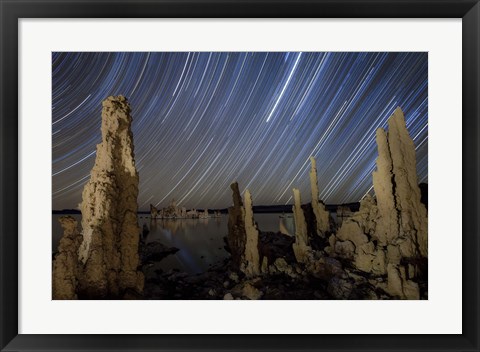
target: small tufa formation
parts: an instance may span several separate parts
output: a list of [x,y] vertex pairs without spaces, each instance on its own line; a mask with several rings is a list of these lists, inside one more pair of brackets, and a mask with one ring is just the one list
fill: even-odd
[[294,203],[293,210],[295,226],[295,242],[293,245],[293,250],[296,258],[298,262],[303,263],[307,262],[312,249],[309,246],[309,241],[308,237],[307,226],[301,205],[300,190],[293,188],[294,198]]
[[230,249],[233,265],[236,270],[239,270],[244,259],[244,253],[246,242],[245,217],[245,210],[237,182],[235,182],[230,185],[233,193],[233,206],[228,209],[229,218],[228,219],[228,232],[227,241]]
[[319,201],[319,194],[317,177],[316,160],[312,155],[310,158],[311,164],[310,177],[312,204],[313,211],[315,216],[317,233],[320,236],[324,238],[327,232],[331,231],[330,220],[330,214],[325,208],[324,204]]
[[60,241],[58,248],[58,254],[56,254],[53,264],[52,297],[55,300],[69,300],[76,299],[77,279],[79,275],[78,249],[82,241],[82,235],[78,232],[77,222],[72,216],[61,216],[59,221],[64,231],[63,237]]
[[155,205],[150,204],[150,211],[151,219],[156,219],[158,217],[159,213],[158,209],[154,206]]
[[142,273],[138,269],[140,264],[138,251],[140,230],[137,219],[138,174],[135,167],[133,139],[131,128],[132,118],[130,114],[130,107],[125,97],[121,96],[116,97],[112,96],[103,101],[102,118],[102,141],[97,147],[95,164],[91,172],[91,177],[83,190],[81,207],[82,217],[83,239],[79,252],[79,257],[84,267],[79,293],[87,298],[111,298],[122,297],[127,290],[132,290],[137,293],[141,293],[143,289],[144,278]]
[[259,249],[259,232],[253,217],[252,200],[251,194],[247,189],[245,192],[245,207],[241,198],[237,182],[230,185],[233,192],[233,198],[234,206],[229,208],[228,233],[227,239],[230,250],[234,268],[245,273],[247,277],[251,277],[258,276],[261,271],[261,267]]
[[209,214],[208,209],[204,209],[203,213],[201,212],[200,211],[199,218],[202,219],[207,219],[209,218]]
[[252,200],[249,190],[246,189],[244,199],[245,197],[245,228],[246,234],[245,257],[245,273],[247,277],[251,277],[256,276],[260,274],[260,264],[258,243],[259,241],[259,233],[253,217]]

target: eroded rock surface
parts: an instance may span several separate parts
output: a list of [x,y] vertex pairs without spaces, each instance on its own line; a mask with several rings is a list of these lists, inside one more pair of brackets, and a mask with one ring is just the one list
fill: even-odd
[[79,272],[78,250],[82,241],[82,237],[78,230],[78,225],[76,220],[70,216],[61,216],[59,221],[64,231],[63,237],[61,239],[58,248],[58,252],[55,257],[53,264],[52,297],[55,300],[70,300],[78,298],[76,292]]
[[228,231],[227,240],[231,255],[233,267],[239,270],[244,260],[244,252],[246,243],[245,218],[245,210],[237,182],[231,183],[233,202],[233,206],[228,208]]
[[376,131],[376,140],[378,149],[377,168],[372,175],[376,201],[368,195],[362,200],[359,212],[344,220],[336,235],[330,238],[330,247],[328,252],[344,258],[352,258],[356,268],[364,272],[380,275],[387,275],[388,281],[378,285],[386,292],[395,297],[406,299],[416,299],[420,297],[419,286],[415,281],[415,276],[423,270],[421,258],[427,258],[427,210],[421,202],[421,193],[417,181],[415,146],[407,130],[404,115],[398,107],[388,121],[388,133],[381,128]]
[[309,258],[311,250],[309,246],[309,241],[308,237],[307,226],[301,204],[300,190],[293,188],[294,198],[294,202],[293,211],[295,226],[295,242],[293,245],[293,250],[296,258],[298,262],[303,263],[307,262]]
[[252,207],[252,200],[250,192],[246,189],[244,199],[245,197],[245,229],[246,233],[245,256],[244,254],[245,262],[245,274],[249,277],[255,276],[260,274],[259,242],[259,233],[254,219]]
[[135,167],[133,139],[131,128],[132,118],[130,114],[130,107],[125,97],[121,96],[116,97],[112,96],[103,101],[102,118],[102,141],[97,147],[96,159],[89,182],[84,187],[81,206],[82,218],[83,240],[79,252],[79,258],[85,267],[80,286],[81,295],[90,298],[121,297],[128,288],[141,294],[143,287],[143,274],[137,269],[140,263],[138,250],[140,230],[137,219],[138,173]]
[[311,165],[311,169],[309,174],[310,178],[312,203],[311,202],[316,221],[317,234],[322,237],[325,237],[327,232],[330,232],[331,228],[330,214],[325,208],[324,204],[319,201],[319,195],[317,175],[316,162],[315,158],[310,157]]

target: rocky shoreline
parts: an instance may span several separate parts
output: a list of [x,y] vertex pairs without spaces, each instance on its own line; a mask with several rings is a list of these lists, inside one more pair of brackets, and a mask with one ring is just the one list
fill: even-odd
[[[397,298],[380,287],[387,284],[388,275],[379,276],[356,269],[352,262],[346,259],[338,258],[332,258],[322,251],[317,252],[316,266],[314,270],[301,263],[296,263],[292,249],[286,245],[292,242],[292,238],[279,232],[277,233],[260,233],[261,238],[269,238],[270,242],[262,243],[264,252],[275,253],[276,258],[267,273],[252,278],[248,278],[244,273],[236,271],[229,258],[212,265],[207,271],[197,274],[189,274],[176,270],[164,271],[160,269],[155,269],[151,262],[147,262],[142,265],[142,270],[145,277],[145,284],[142,299],[182,300],[257,299],[280,300],[343,300],[347,299],[356,300],[385,300]],[[426,278],[418,280],[420,291],[419,299],[428,299],[428,282]],[[178,249],[165,247],[157,254],[159,258],[175,253]],[[162,248],[160,243],[157,248]]]

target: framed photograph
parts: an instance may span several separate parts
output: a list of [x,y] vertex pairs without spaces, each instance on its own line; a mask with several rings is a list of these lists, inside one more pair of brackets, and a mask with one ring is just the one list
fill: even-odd
[[2,34],[1,43],[1,290],[0,345],[2,351],[45,350],[294,350],[431,350],[478,351],[479,243],[478,239],[479,63],[480,6],[477,1],[322,1],[148,1],[1,1]]

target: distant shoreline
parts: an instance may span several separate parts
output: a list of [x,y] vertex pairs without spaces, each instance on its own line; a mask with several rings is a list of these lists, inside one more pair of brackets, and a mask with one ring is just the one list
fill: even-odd
[[[292,205],[261,205],[257,206],[253,206],[253,213],[292,213]],[[360,202],[350,203],[338,205],[325,205],[328,211],[333,212],[340,206],[344,206],[349,208],[353,211],[358,211]],[[80,210],[74,209],[64,209],[62,210],[53,210],[52,213],[54,215],[75,215],[73,214],[81,215]],[[213,213],[214,211],[218,211],[223,214],[227,214],[229,209],[225,208],[223,209],[208,209],[209,212]],[[137,214],[150,214],[150,211],[138,211]],[[204,210],[202,209],[196,209],[199,210]]]

